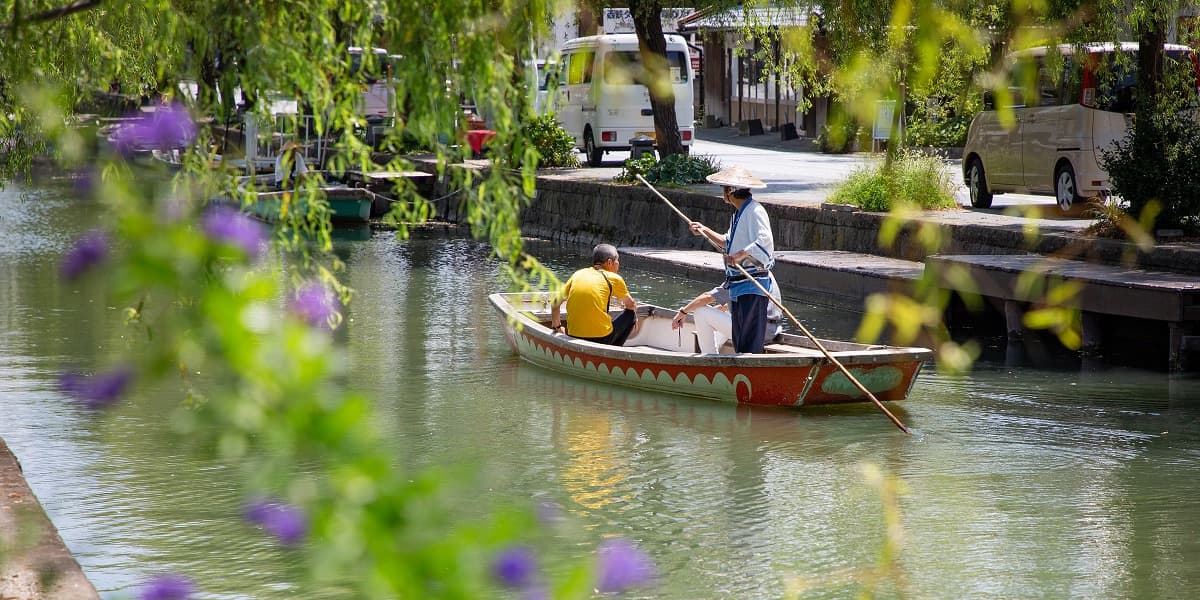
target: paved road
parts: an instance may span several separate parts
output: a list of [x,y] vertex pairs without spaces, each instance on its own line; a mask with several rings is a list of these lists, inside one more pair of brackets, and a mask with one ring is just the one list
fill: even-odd
[[[770,133],[759,136],[738,136],[735,128],[698,129],[692,153],[715,156],[723,166],[743,165],[769,184],[768,188],[755,196],[776,201],[818,204],[826,199],[831,189],[854,171],[878,159],[867,153],[836,155],[819,153],[811,139],[781,141],[777,134]],[[970,207],[969,195],[962,184],[961,160],[949,159],[944,162],[952,180],[957,186],[956,198],[965,210],[944,212],[935,219],[949,223],[968,222],[1001,226],[1033,222],[1046,229],[1069,230],[1082,230],[1094,222],[1083,207],[1075,208],[1069,213],[1063,213],[1056,205],[1053,197],[1010,194],[997,195],[991,209],[975,209]],[[588,177],[608,179],[619,173],[628,152],[613,152],[605,155],[602,168],[584,168]]]

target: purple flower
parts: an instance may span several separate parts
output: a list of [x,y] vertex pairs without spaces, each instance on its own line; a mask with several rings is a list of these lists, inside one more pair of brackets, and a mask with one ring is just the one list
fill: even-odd
[[248,503],[244,510],[244,517],[247,521],[263,527],[270,534],[286,545],[293,545],[302,541],[307,532],[307,522],[302,512],[297,508],[289,504],[279,501],[263,499],[258,499]]
[[493,562],[492,573],[496,580],[509,588],[520,589],[529,587],[534,581],[535,574],[537,570],[537,560],[531,548],[524,546],[513,546],[500,553]]
[[74,173],[73,182],[73,189],[76,194],[81,197],[90,197],[95,189],[98,176],[93,169],[88,168],[80,170]]
[[598,589],[601,593],[618,592],[646,583],[655,577],[654,565],[649,556],[639,549],[631,541],[621,538],[615,538],[602,541],[598,550],[599,566]]
[[339,303],[333,292],[320,283],[313,282],[304,285],[297,291],[291,304],[291,309],[293,313],[313,326],[329,323],[331,319],[336,313],[339,307]]
[[154,577],[145,584],[140,595],[141,600],[185,600],[195,594],[195,586],[191,580],[178,574],[169,573]]
[[267,240],[265,229],[262,225],[248,216],[233,208],[225,206],[214,206],[206,211],[202,218],[202,227],[206,234],[213,240],[238,247],[253,260],[259,257]]
[[69,280],[74,280],[90,268],[102,262],[107,258],[109,249],[109,237],[102,231],[94,230],[82,236],[63,258],[60,266],[62,275]]
[[133,377],[133,371],[127,367],[120,367],[109,372],[88,376],[71,372],[61,374],[59,381],[60,387],[64,392],[90,409],[99,409],[108,407],[115,403],[125,391]]
[[154,112],[141,114],[130,124],[120,129],[115,135],[114,140],[119,151],[125,156],[130,156],[134,151],[152,148],[167,149],[185,146],[191,143],[196,137],[196,125],[185,108],[177,104],[157,107]]

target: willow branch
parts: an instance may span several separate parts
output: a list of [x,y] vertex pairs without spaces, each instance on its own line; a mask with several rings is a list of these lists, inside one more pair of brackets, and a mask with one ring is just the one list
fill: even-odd
[[16,16],[13,21],[6,25],[4,29],[12,29],[28,24],[53,20],[65,17],[75,13],[90,9],[101,4],[104,0],[77,0],[66,5],[33,14],[22,19],[19,14],[19,4],[16,12]]

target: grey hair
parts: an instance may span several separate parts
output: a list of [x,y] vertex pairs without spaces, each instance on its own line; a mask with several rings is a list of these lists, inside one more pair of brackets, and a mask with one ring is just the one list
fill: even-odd
[[619,256],[617,250],[613,245],[607,244],[599,244],[593,248],[593,265],[600,265],[611,259],[615,259]]

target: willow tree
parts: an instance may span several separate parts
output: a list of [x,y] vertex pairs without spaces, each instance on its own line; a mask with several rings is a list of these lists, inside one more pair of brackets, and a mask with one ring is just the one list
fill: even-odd
[[666,41],[661,22],[662,2],[658,0],[630,0],[629,5],[635,28],[642,60],[647,76],[645,83],[649,94],[655,129],[657,147],[661,157],[685,153],[687,149],[682,142],[675,107],[675,97],[670,75],[666,52]]
[[[534,277],[550,275],[522,249],[517,214],[532,192],[537,152],[520,134],[527,91],[517,73],[551,8],[546,2],[416,2],[121,0],[0,0],[5,37],[0,53],[0,136],[5,178],[36,176],[28,168],[35,158],[79,174],[79,198],[105,207],[98,227],[67,252],[62,274],[68,285],[92,277],[136,334],[130,353],[94,356],[95,365],[64,365],[61,392],[91,408],[105,407],[142,388],[176,382],[179,404],[162,407],[164,425],[228,461],[244,465],[248,503],[244,517],[309,558],[310,571],[356,597],[496,597],[500,587],[526,584],[511,578],[493,580],[488,558],[536,530],[534,510],[497,513],[493,518],[460,522],[447,512],[437,476],[402,472],[378,428],[381,420],[368,399],[342,389],[344,362],[336,359],[332,333],[351,294],[337,283],[337,262],[329,254],[329,228],[316,182],[306,183],[292,199],[307,207],[270,232],[235,210],[211,206],[210,198],[237,193],[230,173],[209,168],[211,148],[233,108],[269,118],[268,97],[281,94],[313,108],[315,133],[331,139],[338,152],[328,168],[409,168],[403,156],[374,166],[370,149],[354,132],[364,124],[356,105],[360,94],[346,46],[385,46],[394,56],[396,134],[431,148],[461,194],[472,230],[488,239],[506,267]],[[155,100],[154,111],[138,111],[131,127],[151,140],[189,141],[184,172],[168,180],[128,161],[120,135],[109,148],[86,116],[109,91]],[[460,101],[464,96],[491,107],[498,165],[480,174],[447,166],[465,155]],[[586,597],[593,587],[587,566],[553,588],[558,597]],[[400,188],[403,221],[427,215],[424,199]],[[221,579],[221,573],[187,573],[200,584]],[[234,87],[249,105],[234,107]],[[270,235],[276,252],[262,250]]]

